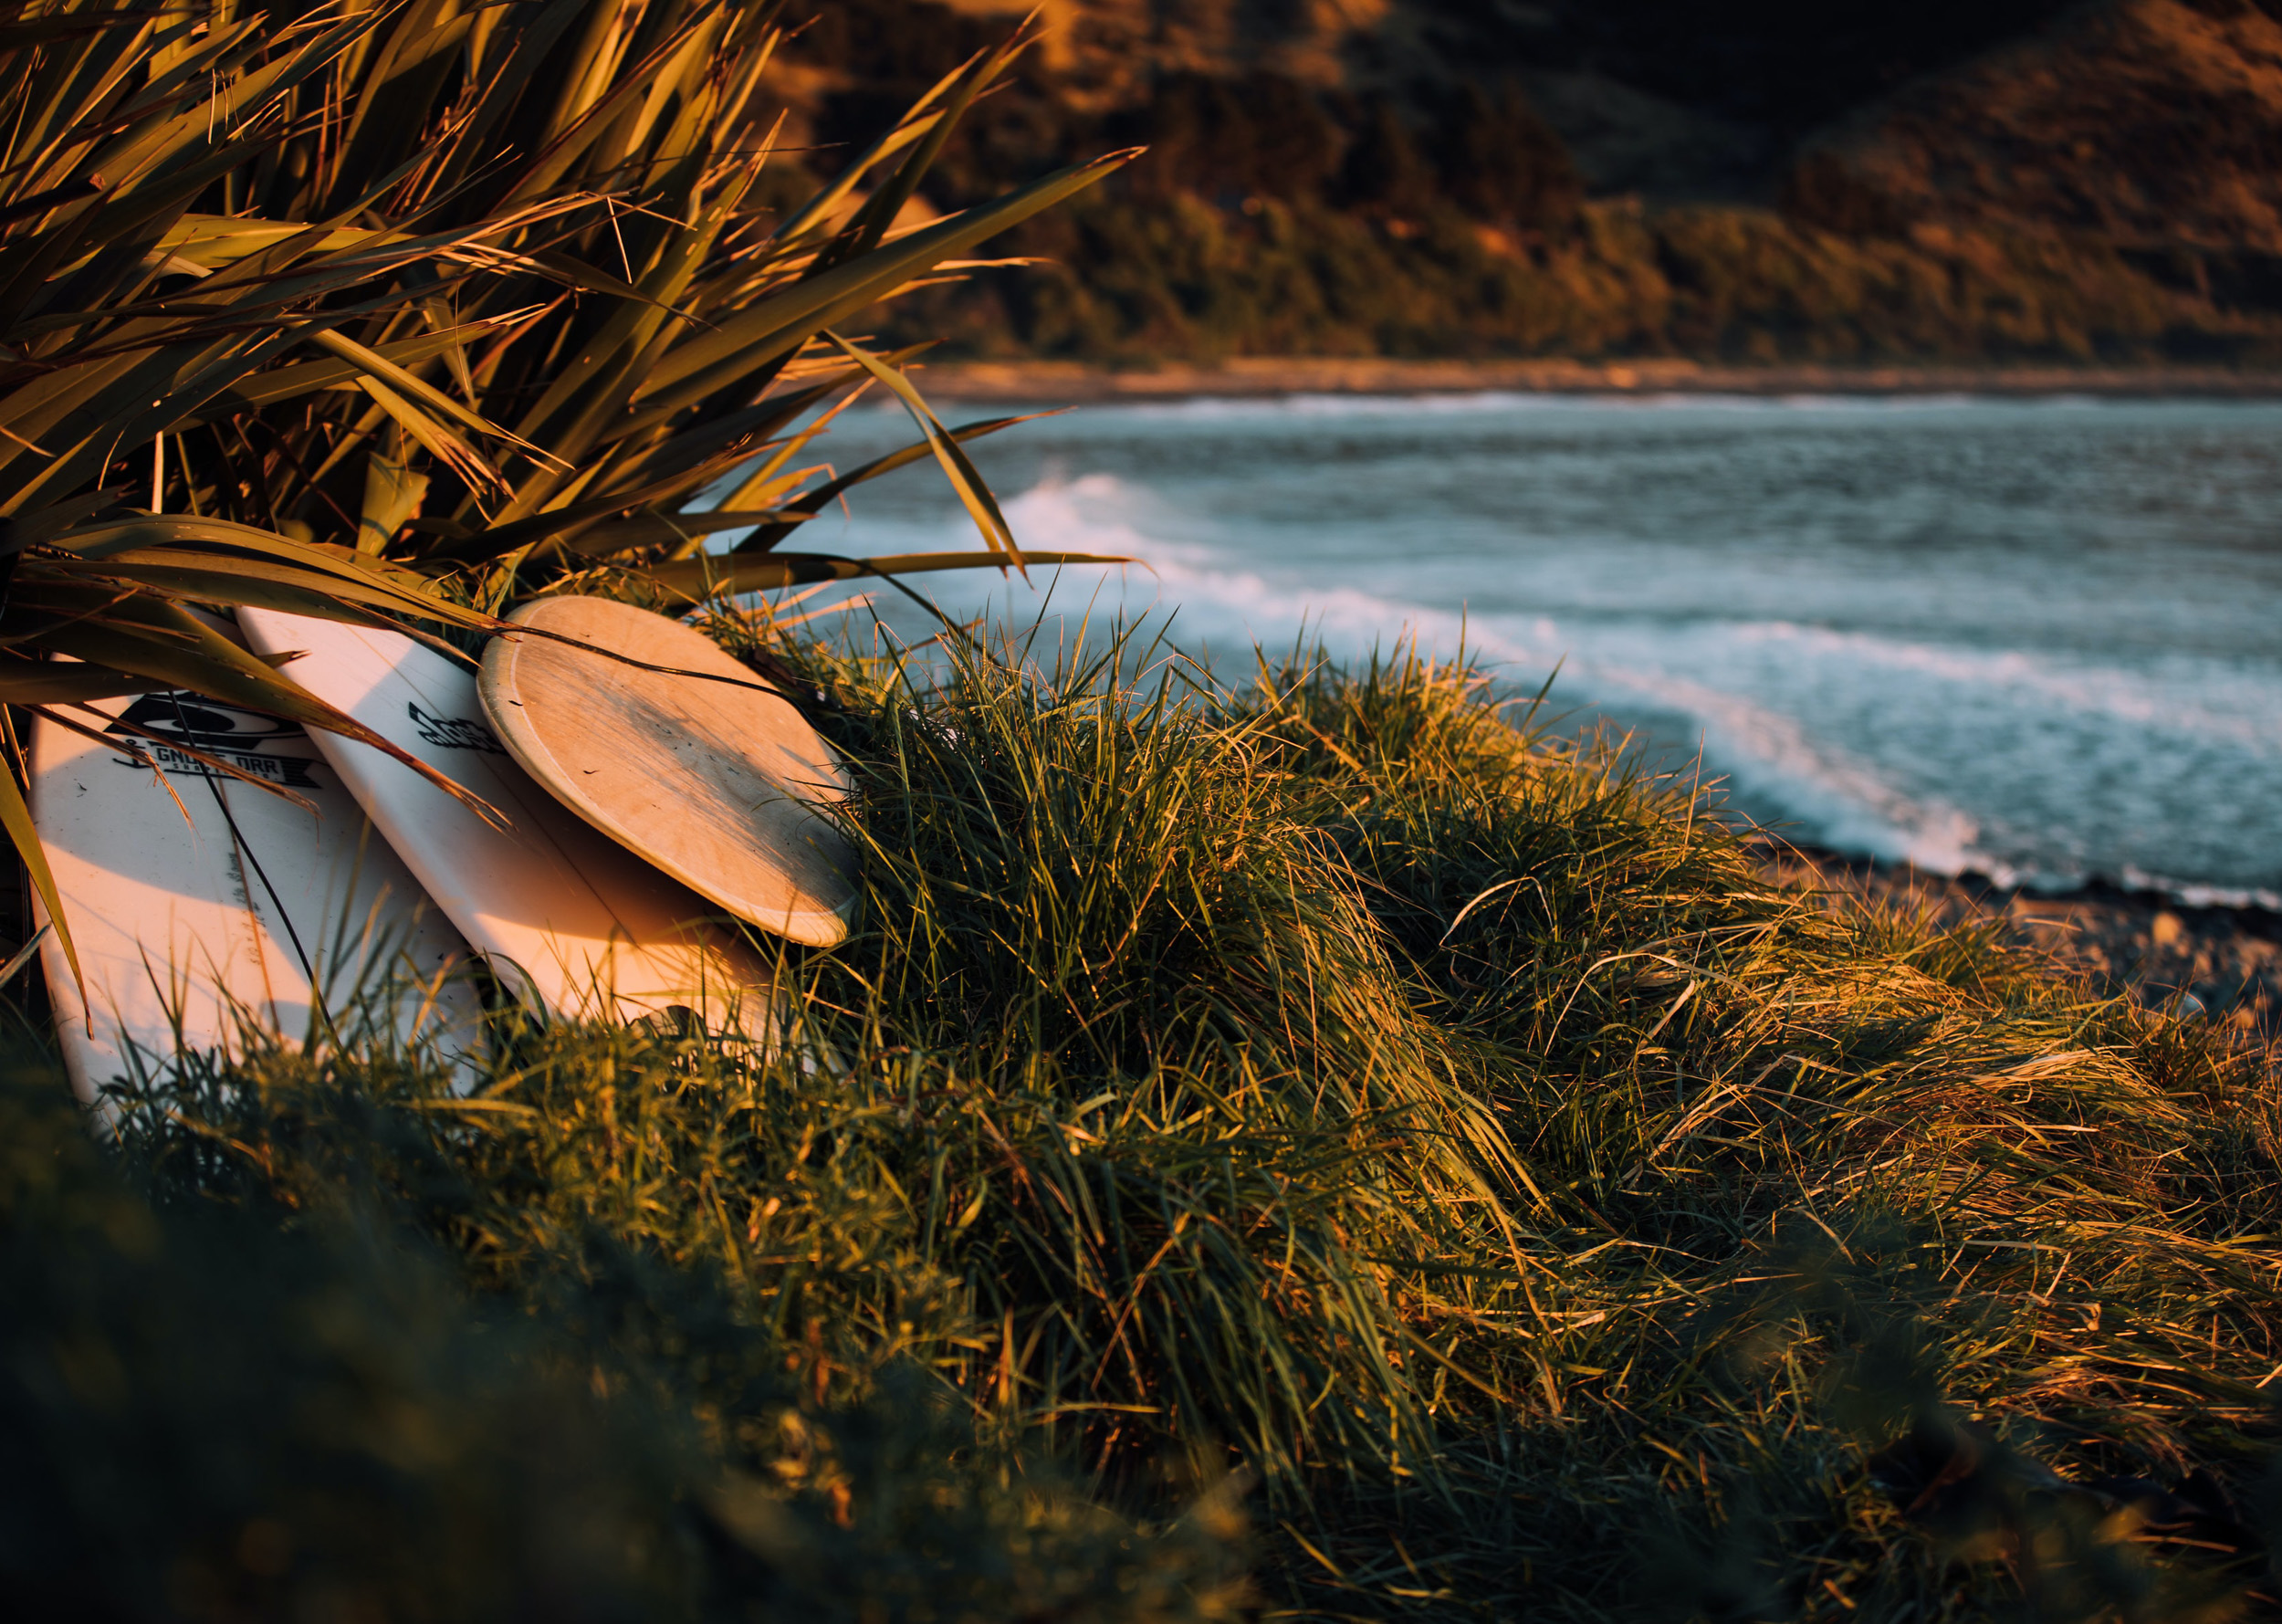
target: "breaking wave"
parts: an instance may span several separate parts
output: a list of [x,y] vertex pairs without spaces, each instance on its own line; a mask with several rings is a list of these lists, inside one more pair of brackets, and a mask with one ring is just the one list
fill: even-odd
[[[2066,888],[2097,878],[2170,892],[2184,903],[2282,906],[2282,663],[2170,644],[2124,650],[2022,634],[2008,643],[1926,634],[1865,602],[1858,616],[1808,624],[1721,606],[1737,563],[1734,550],[1665,548],[1653,613],[1625,608],[1639,593],[1570,592],[1562,561],[1591,555],[1591,544],[1538,538],[1506,568],[1494,550],[1435,549],[1431,523],[1409,526],[1392,542],[1359,514],[1344,534],[1292,522],[1262,503],[1233,513],[1199,483],[1099,471],[1058,477],[1048,464],[1005,508],[1026,547],[1123,554],[1137,564],[1118,571],[1071,571],[1050,586],[1053,613],[1158,617],[1178,644],[1209,659],[1308,642],[1348,658],[1408,639],[1442,657],[1465,651],[1519,689],[1534,689],[1557,668],[1554,708],[1586,706],[1662,745],[1667,761],[1694,757],[1737,808],[1804,841],[1947,873],[1980,872],[2001,883]],[[1142,433],[1211,435],[1272,416],[1385,414],[1394,403],[1342,396],[1273,402],[1198,402],[1118,408],[1115,420]],[[934,506],[854,525],[844,544],[867,553],[964,546],[952,518]],[[948,613],[1031,619],[1042,602],[1029,587],[938,576],[927,583]],[[1403,414],[1582,412],[1577,402],[1513,395],[1400,402]],[[1832,403],[1748,401],[1737,409],[1827,417]],[[2019,615],[2018,626],[2068,624],[2065,602]],[[1902,403],[1878,401],[1844,407],[1901,415]],[[1528,608],[1533,582],[1565,601]]]

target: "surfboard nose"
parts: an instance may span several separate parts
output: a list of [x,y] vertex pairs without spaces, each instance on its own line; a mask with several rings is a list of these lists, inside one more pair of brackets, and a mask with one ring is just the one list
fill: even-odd
[[486,650],[479,685],[487,718],[515,760],[566,808],[739,919],[805,945],[830,947],[846,938],[858,903],[856,853],[834,820],[853,792],[853,778],[832,747],[763,679],[689,625],[614,600],[569,596],[536,600],[508,618],[544,635],[501,634]]

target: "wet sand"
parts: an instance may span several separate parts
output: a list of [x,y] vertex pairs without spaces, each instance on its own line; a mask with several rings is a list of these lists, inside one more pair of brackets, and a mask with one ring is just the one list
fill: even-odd
[[2125,992],[2141,1003],[2228,1024],[2247,1043],[2266,1049],[2271,1063],[2282,1056],[2282,916],[2262,908],[2185,907],[2162,896],[2099,885],[2067,893],[2041,893],[1998,886],[1976,875],[1953,877],[1766,839],[1760,843],[1764,870],[1772,878],[1895,906],[1931,908],[1942,919],[2002,918],[2012,940],[2046,956],[2058,970],[2081,977],[2102,990]]

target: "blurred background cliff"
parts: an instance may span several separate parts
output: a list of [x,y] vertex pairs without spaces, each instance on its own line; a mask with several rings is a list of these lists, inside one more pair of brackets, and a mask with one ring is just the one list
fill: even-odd
[[[1115,182],[993,246],[1055,264],[925,290],[905,301],[886,336],[951,335],[946,356],[1071,358],[1109,363],[1251,355],[1693,357],[1729,362],[1977,361],[2272,367],[2282,352],[2282,0],[1939,0],[1850,5],[1767,0],[1047,0],[1048,43],[958,133],[919,208],[954,207],[1079,154],[1144,141],[1152,152]],[[970,50],[1004,37],[1031,0],[832,0],[789,53],[790,142],[820,177]]]

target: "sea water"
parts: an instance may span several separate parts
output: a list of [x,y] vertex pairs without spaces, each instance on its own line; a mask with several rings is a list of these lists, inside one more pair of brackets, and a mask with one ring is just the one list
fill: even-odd
[[[1324,397],[1089,407],[976,442],[973,452],[1024,547],[1125,554],[1136,567],[1064,571],[1052,584],[1053,612],[1156,616],[1180,645],[1222,663],[1307,640],[1349,660],[1411,637],[1439,655],[1464,648],[1517,691],[1554,679],[1550,707],[1630,729],[1645,747],[1694,762],[1728,804],[1804,842],[2051,888],[2100,878],[2200,901],[2282,905],[2282,403],[1952,398],[1618,399],[1481,395],[1417,399]],[[811,524],[790,547],[863,555],[976,547],[975,533],[931,462],[859,488],[846,511]],[[952,615],[1036,616],[1044,594],[989,574],[913,578]],[[912,436],[899,413],[857,410],[816,447],[843,470]],[[885,592],[879,605],[890,636],[932,630]]]

